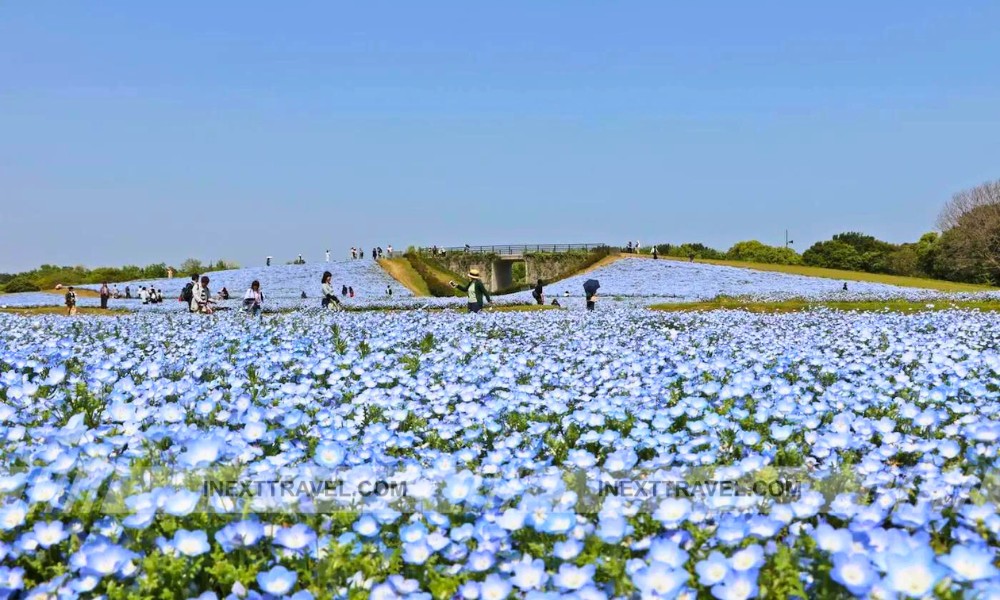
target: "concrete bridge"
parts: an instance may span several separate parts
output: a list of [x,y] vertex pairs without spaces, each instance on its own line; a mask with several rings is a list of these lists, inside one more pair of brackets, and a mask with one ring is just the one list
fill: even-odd
[[542,244],[496,245],[452,247],[428,247],[418,249],[423,254],[434,257],[451,270],[464,276],[468,269],[475,268],[479,269],[483,282],[491,292],[508,290],[514,286],[513,268],[516,263],[523,262],[525,266],[525,282],[533,282],[539,279],[548,280],[572,268],[572,256],[589,255],[590,252],[607,250],[609,245],[598,243],[588,244]]

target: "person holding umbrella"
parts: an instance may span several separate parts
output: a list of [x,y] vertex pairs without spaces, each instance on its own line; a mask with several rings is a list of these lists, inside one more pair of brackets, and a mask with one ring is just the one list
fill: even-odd
[[583,285],[586,297],[586,307],[588,311],[594,311],[597,292],[600,286],[599,281],[592,279],[586,281]]
[[468,276],[470,280],[468,284],[464,285],[460,285],[453,281],[448,282],[450,286],[466,293],[468,301],[467,306],[469,313],[478,313],[483,307],[483,298],[485,297],[488,302],[492,303],[491,298],[486,288],[480,278],[480,274],[478,269],[473,268],[469,271]]

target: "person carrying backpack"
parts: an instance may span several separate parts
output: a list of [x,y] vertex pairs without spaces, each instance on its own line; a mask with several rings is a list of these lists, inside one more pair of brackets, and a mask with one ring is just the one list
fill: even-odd
[[467,294],[467,308],[470,313],[477,313],[482,310],[484,296],[488,303],[492,303],[490,295],[488,291],[480,279],[480,274],[478,269],[470,269],[468,275],[470,282],[464,286],[453,281],[449,281],[449,285]]
[[72,316],[77,314],[77,295],[73,286],[69,286],[66,294],[65,295],[65,303],[67,307],[67,316]]
[[198,274],[193,274],[190,281],[185,285],[179,297],[179,301],[183,302],[190,308],[191,305],[194,298],[194,287],[197,283],[198,279]]

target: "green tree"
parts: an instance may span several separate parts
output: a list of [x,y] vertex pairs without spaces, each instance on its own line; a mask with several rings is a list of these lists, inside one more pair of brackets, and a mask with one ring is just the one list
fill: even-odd
[[757,240],[751,240],[735,243],[726,254],[726,258],[731,260],[772,264],[784,264],[788,265],[801,264],[802,258],[791,248],[768,246]]

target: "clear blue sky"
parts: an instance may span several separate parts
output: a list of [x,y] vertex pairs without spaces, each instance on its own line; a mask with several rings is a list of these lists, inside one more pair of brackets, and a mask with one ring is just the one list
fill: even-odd
[[870,1],[866,2],[290,2],[7,2],[0,5],[0,272],[47,263],[96,265],[225,258],[255,264],[269,254],[282,262],[300,253],[315,261],[327,247],[342,255],[352,245],[550,242],[700,241],[722,248],[745,238],[780,244],[787,226],[799,249],[842,230],[860,230],[900,243],[932,229],[939,209],[953,192],[1000,175],[1000,2]]

